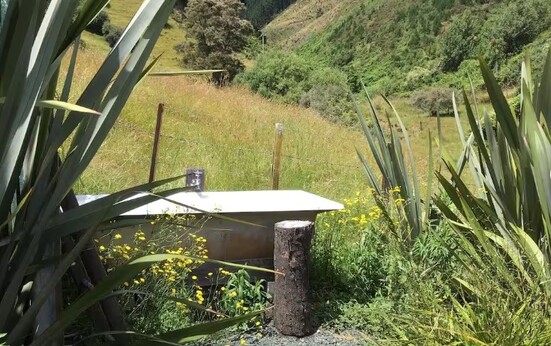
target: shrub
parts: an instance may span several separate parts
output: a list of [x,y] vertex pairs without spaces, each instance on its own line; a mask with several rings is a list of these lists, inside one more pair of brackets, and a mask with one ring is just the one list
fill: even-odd
[[[224,315],[234,317],[265,308],[270,297],[264,288],[265,281],[251,282],[249,274],[243,270],[232,273],[222,268],[206,274],[204,278],[197,277],[194,271],[208,259],[207,240],[199,234],[205,219],[198,219],[194,216],[168,215],[159,216],[151,222],[156,225],[153,232],[138,230],[133,234],[126,232],[112,234],[109,244],[102,245],[96,240],[102,261],[109,270],[127,262],[129,259],[154,253],[192,256],[196,259],[171,258],[158,263],[142,271],[139,275],[124,283],[121,289],[132,292],[122,296],[121,302],[127,319],[134,330],[146,333],[161,333],[190,326],[198,322],[211,321]],[[207,291],[198,283],[200,279],[205,279],[213,286]],[[255,324],[256,320],[247,322],[249,329]],[[227,280],[226,284],[219,284],[222,279]]]
[[102,33],[103,33],[105,39],[109,45],[111,47],[115,47],[114,46],[117,42],[121,36],[124,30],[121,28],[117,26],[113,25],[109,22],[106,22],[102,29]]
[[470,11],[465,11],[464,13],[454,19],[452,23],[440,38],[440,44],[442,52],[442,67],[443,71],[456,71],[464,59],[471,57],[477,44],[477,36],[480,30],[479,19],[474,16]]
[[311,87],[309,78],[314,69],[312,63],[300,56],[292,53],[277,51],[270,51],[259,56],[254,68],[246,72],[240,76],[239,81],[245,83],[254,91],[267,98],[274,99],[290,103],[298,103],[301,98]]
[[306,107],[310,107],[316,110],[323,116],[333,121],[338,121],[348,125],[356,122],[356,116],[350,93],[346,75],[338,70],[327,67],[321,67],[299,55],[278,51],[270,51],[260,55],[254,68],[239,76],[238,81],[246,84],[254,91],[265,97],[289,103],[296,103]]
[[346,125],[351,125],[357,123],[356,115],[350,95],[348,90],[341,86],[332,84],[326,85],[315,85],[306,93],[301,97],[300,104],[304,106],[313,108],[323,116],[333,121],[340,122]]
[[435,116],[438,114],[452,114],[453,110],[452,95],[454,93],[454,89],[448,88],[429,88],[412,93],[410,97],[410,101],[414,106],[426,111],[429,112],[430,116]]
[[348,125],[351,125],[357,122],[357,118],[353,104],[349,88],[346,82],[346,76],[342,73],[330,68],[315,69],[310,78],[309,84],[312,85],[311,89],[301,96],[299,103],[304,106],[313,108],[329,120],[341,122]]
[[510,55],[520,52],[525,45],[531,42],[543,31],[548,28],[550,21],[550,6],[548,1],[542,0],[529,0],[527,1],[512,1],[491,19],[488,24],[493,28],[490,34],[503,40],[503,54]]
[[86,28],[86,31],[90,32],[97,35],[104,35],[103,30],[104,25],[105,25],[111,22],[110,21],[109,17],[106,11],[101,11],[90,23]]
[[407,90],[412,91],[422,86],[430,83],[434,75],[435,72],[423,67],[416,66],[408,72],[405,78],[405,83],[404,88]]

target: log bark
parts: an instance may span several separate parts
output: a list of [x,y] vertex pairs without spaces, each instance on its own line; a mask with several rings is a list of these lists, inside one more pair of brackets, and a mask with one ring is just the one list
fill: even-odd
[[275,224],[274,257],[274,269],[285,275],[276,275],[274,287],[274,325],[281,334],[290,336],[303,337],[313,334],[315,330],[312,321],[312,306],[309,279],[310,257],[310,248],[314,230],[314,223],[307,221],[285,221]]

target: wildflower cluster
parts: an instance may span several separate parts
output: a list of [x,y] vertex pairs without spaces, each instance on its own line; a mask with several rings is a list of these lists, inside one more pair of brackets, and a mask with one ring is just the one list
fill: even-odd
[[[208,251],[206,247],[206,239],[193,233],[187,232],[181,235],[175,236],[177,238],[172,242],[168,242],[166,237],[159,236],[159,234],[149,237],[141,230],[124,238],[121,233],[115,233],[109,246],[100,245],[98,248],[102,259],[107,268],[112,268],[133,258],[150,254],[163,253],[201,258],[208,258]],[[143,271],[140,276],[136,277],[132,283],[126,282],[125,284],[126,288],[132,284],[141,285],[145,283],[148,276],[155,281],[179,282],[187,277],[189,273],[200,265],[204,263],[204,261],[187,258],[170,258],[162,262],[153,265],[148,269]],[[166,231],[161,233],[166,235]],[[132,237],[131,241],[128,241],[130,237]]]
[[[223,268],[199,275],[198,267],[204,264],[208,258],[207,239],[199,232],[205,219],[196,220],[192,217],[169,215],[155,219],[141,229],[134,232],[126,230],[112,234],[109,243],[104,239],[95,241],[102,260],[108,270],[135,258],[146,255],[163,253],[182,256],[168,259],[155,264],[124,284],[123,288],[135,292],[144,292],[144,295],[127,294],[123,296],[121,301],[130,322],[137,331],[157,333],[185,327],[197,322],[228,316],[237,316],[255,310],[264,308],[268,298],[261,283],[256,285],[245,281],[249,279],[246,272],[233,273]],[[247,323],[248,329],[252,326],[257,330],[262,327],[259,319]],[[200,282],[206,283],[219,289],[207,289],[201,286]],[[204,306],[198,310],[189,306]],[[229,283],[225,285],[218,285],[221,281]]]
[[[204,304],[205,300],[202,293],[202,289],[197,283],[197,277],[191,274],[208,258],[207,239],[198,234],[203,220],[197,220],[192,216],[165,215],[155,219],[137,231],[125,230],[112,234],[109,242],[97,240],[100,257],[108,270],[128,261],[133,258],[147,255],[164,253],[183,256],[168,259],[153,265],[131,280],[124,283],[124,289],[148,293],[142,296],[128,295],[122,296],[122,303],[130,321],[134,323],[137,330],[148,331],[170,330],[175,327],[183,327],[191,322],[187,316],[190,310],[182,301]],[[175,297],[174,301],[167,301],[166,297]],[[171,321],[169,326],[167,320]]]
[[346,198],[343,202],[345,208],[341,210],[328,213],[321,216],[320,218],[323,228],[327,228],[332,229],[337,228],[341,230],[344,229],[348,229],[356,231],[367,227],[372,223],[380,219],[382,215],[382,211],[378,206],[374,205],[373,199],[371,196],[372,192],[370,190],[368,194],[356,193],[355,198]]
[[[351,287],[363,287],[363,297],[372,297],[381,287],[381,282],[387,280],[390,264],[384,263],[385,257],[380,254],[385,251],[384,246],[392,239],[403,239],[396,232],[402,229],[401,224],[405,218],[404,208],[407,202],[401,197],[401,191],[399,187],[394,187],[381,194],[372,189],[364,193],[357,193],[354,197],[343,200],[345,209],[320,215],[317,220],[316,235],[312,250],[314,269],[318,287],[331,283],[327,289],[334,290],[337,286],[341,291],[346,291]],[[341,244],[348,244],[344,248]]]

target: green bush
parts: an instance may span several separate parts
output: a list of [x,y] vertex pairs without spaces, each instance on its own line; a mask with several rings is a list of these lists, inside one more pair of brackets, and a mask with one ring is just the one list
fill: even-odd
[[373,197],[359,193],[356,197],[344,200],[346,209],[322,215],[318,218],[316,228],[317,232],[313,247],[313,266],[316,291],[315,297],[318,322],[337,329],[357,329],[367,333],[376,338],[391,338],[400,337],[396,330],[403,322],[396,321],[393,317],[406,309],[407,305],[422,293],[428,296],[429,292],[416,292],[420,287],[419,280],[431,285],[431,301],[445,295],[446,286],[459,271],[460,267],[454,256],[455,238],[446,225],[434,224],[432,231],[422,234],[411,243],[405,242],[401,234],[393,233],[394,223],[400,223],[403,217],[396,208],[404,203],[396,189],[392,189],[387,203],[390,218],[386,217],[384,211],[374,204]]
[[299,55],[277,51],[271,51],[260,55],[254,68],[239,76],[238,81],[247,85],[254,91],[265,97],[289,103],[296,103],[306,107],[310,107],[316,110],[323,116],[333,121],[338,121],[349,125],[356,122],[356,116],[345,73],[331,68],[320,66]]
[[311,89],[301,96],[299,103],[304,106],[313,108],[323,116],[333,121],[341,122],[347,125],[351,125],[357,122],[355,110],[349,88],[346,82],[346,75],[333,69],[324,68],[315,70],[310,77],[310,81]]
[[259,56],[254,68],[239,76],[238,80],[248,85],[254,91],[267,98],[274,99],[290,103],[298,103],[300,99],[311,87],[309,78],[314,69],[312,63],[296,54],[279,51],[270,51]]
[[405,78],[404,87],[407,91],[412,91],[422,86],[430,83],[434,77],[434,73],[435,72],[423,67],[416,66],[407,73]]
[[524,1],[512,1],[492,18],[488,23],[494,30],[489,32],[495,37],[497,37],[503,41],[503,53],[508,56],[519,53],[526,44],[530,43],[543,31],[549,27],[550,19],[550,6],[548,1],[544,0],[528,0]]
[[429,88],[427,89],[417,91],[411,94],[410,101],[414,106],[426,111],[429,112],[430,116],[435,116],[438,114],[453,114],[453,109],[452,96],[455,90],[450,88]]
[[90,32],[97,35],[103,35],[103,26],[111,22],[108,15],[106,11],[101,11],[90,23],[86,28],[86,31]]
[[466,59],[472,56],[477,45],[477,36],[479,35],[480,27],[479,19],[469,11],[464,11],[460,16],[456,17],[440,38],[440,44],[442,52],[442,67],[443,71],[456,71],[462,62]]
[[124,30],[121,28],[117,26],[113,25],[109,22],[105,22],[104,27],[103,25],[102,32],[104,37],[110,47],[114,47],[114,46],[117,42],[121,36]]

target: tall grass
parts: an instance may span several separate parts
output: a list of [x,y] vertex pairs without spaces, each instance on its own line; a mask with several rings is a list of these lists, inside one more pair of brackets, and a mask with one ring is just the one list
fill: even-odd
[[[283,123],[285,128],[282,155],[281,189],[303,189],[335,198],[343,198],[353,191],[364,190],[365,184],[354,153],[354,144],[362,145],[361,134],[356,131],[338,126],[322,119],[316,113],[297,107],[274,103],[254,95],[242,88],[215,88],[203,80],[184,77],[149,77],[135,90],[106,142],[79,182],[76,190],[81,193],[102,193],[133,184],[147,181],[157,107],[158,103],[164,103],[165,107],[158,163],[157,177],[162,178],[185,173],[185,167],[201,167],[206,169],[206,186],[208,190],[254,190],[271,188],[271,166],[275,123]],[[75,91],[80,89],[88,79],[102,52],[85,49],[78,60]]]
[[[141,84],[130,98],[111,134],[77,186],[78,193],[101,193],[147,180],[158,103],[165,103],[165,109],[159,155],[157,176],[161,178],[182,174],[186,167],[204,167],[207,172],[206,189],[211,190],[254,190],[271,188],[271,166],[275,123],[284,123],[284,129],[281,189],[303,189],[332,198],[341,200],[366,189],[367,185],[355,152],[355,146],[367,153],[367,145],[359,129],[345,128],[325,120],[313,111],[296,106],[284,105],[267,100],[239,87],[215,88],[202,79],[193,79],[186,77],[150,77]],[[419,112],[402,99],[391,99],[399,113],[404,113],[403,122],[408,129],[417,165],[421,189],[425,191],[428,172],[428,133],[437,133],[437,120]],[[89,79],[90,72],[104,52],[90,48],[80,53],[75,85],[76,91]],[[443,131],[446,135],[442,141],[457,151],[461,150],[459,136],[454,132],[455,120],[449,117],[441,120]],[[385,101],[377,97],[373,100],[375,108],[382,114],[388,110]],[[366,160],[374,164],[371,154],[366,154]],[[386,130],[389,126],[383,118],[382,125]]]

